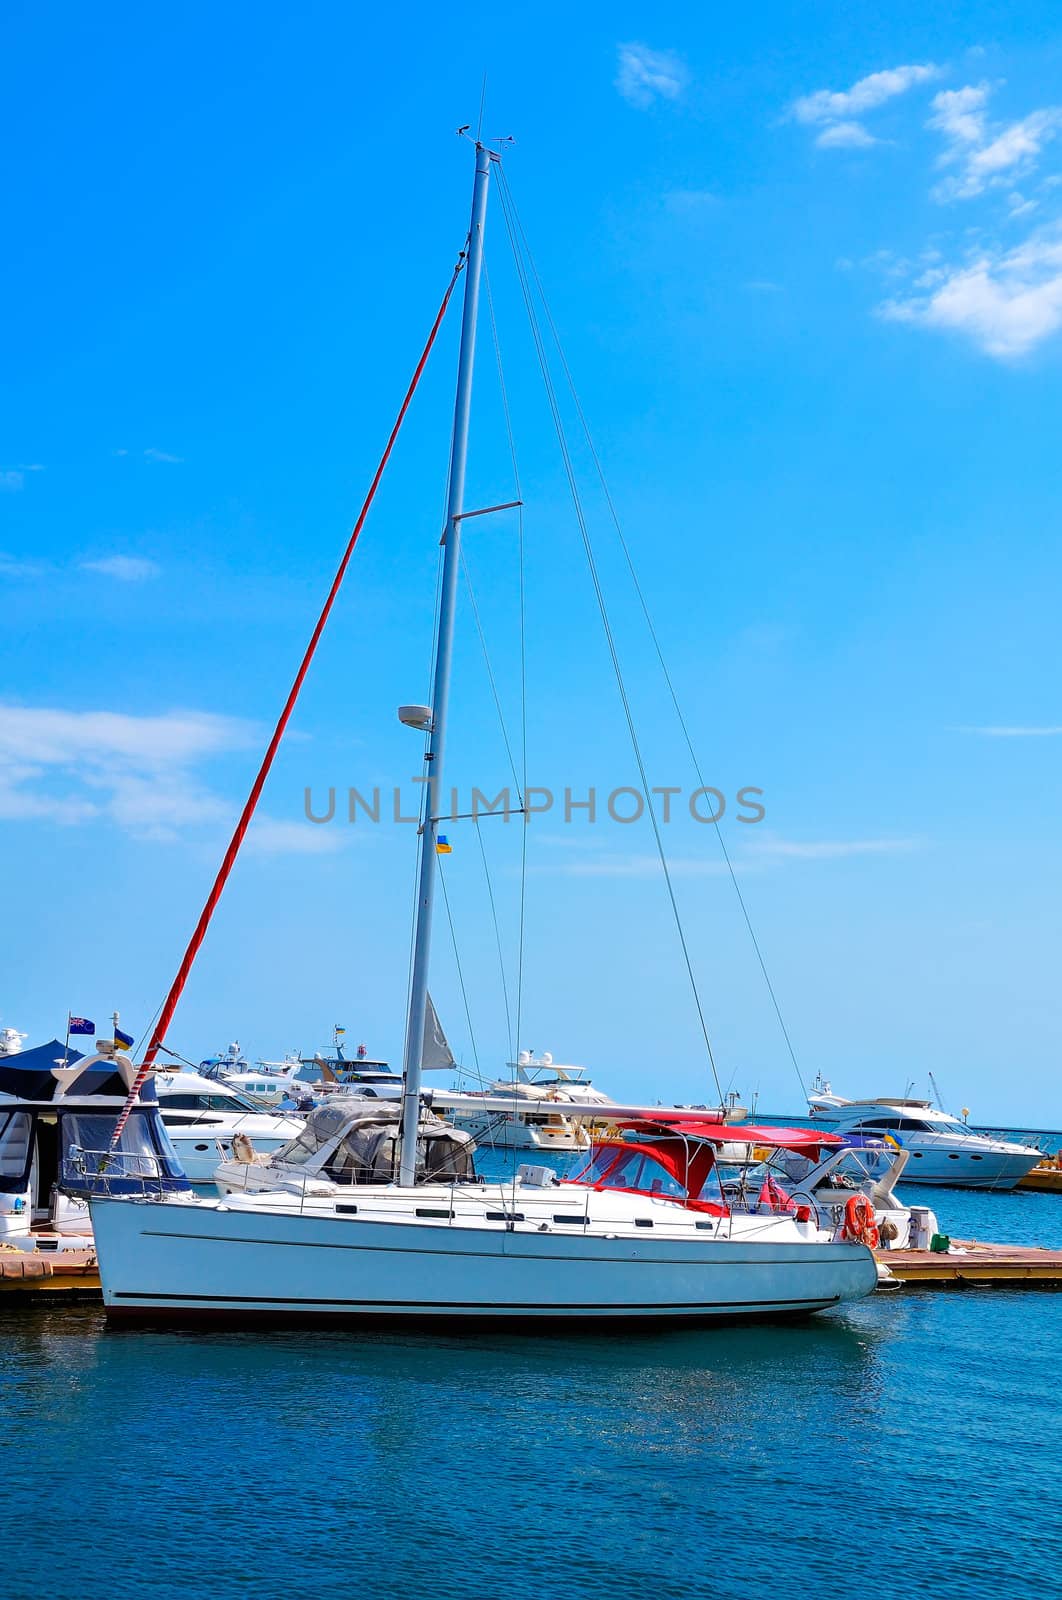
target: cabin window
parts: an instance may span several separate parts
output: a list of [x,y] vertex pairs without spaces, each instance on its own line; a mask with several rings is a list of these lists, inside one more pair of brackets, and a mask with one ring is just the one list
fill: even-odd
[[32,1136],[32,1118],[30,1112],[16,1111],[4,1117],[0,1115],[0,1190],[8,1192],[24,1188],[30,1163]]
[[166,1094],[160,1101],[161,1108],[165,1113],[172,1109],[185,1110],[202,1110],[233,1111],[239,1107],[240,1102],[222,1094],[198,1093]]

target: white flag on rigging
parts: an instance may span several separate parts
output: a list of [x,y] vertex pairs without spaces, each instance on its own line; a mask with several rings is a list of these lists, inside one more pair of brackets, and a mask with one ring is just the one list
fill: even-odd
[[436,1070],[445,1070],[455,1065],[455,1060],[429,993],[426,1007],[421,1066],[423,1071]]

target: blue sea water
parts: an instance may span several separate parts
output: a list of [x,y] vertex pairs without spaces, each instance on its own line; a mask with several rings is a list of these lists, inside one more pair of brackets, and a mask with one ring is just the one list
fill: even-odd
[[[990,1289],[929,1292],[906,1289],[797,1324],[578,1337],[327,1332],[219,1334],[109,1331],[96,1307],[9,1311],[0,1316],[0,1397],[7,1514],[0,1549],[2,1600],[143,1600],[143,1596],[379,1599],[428,1595],[483,1600],[628,1600],[632,1597],[789,1596],[1021,1597],[1062,1591],[1062,1438],[1056,1407],[1062,1349],[1062,1294]],[[1062,1246],[1062,1197],[909,1191],[934,1205],[952,1235]]]

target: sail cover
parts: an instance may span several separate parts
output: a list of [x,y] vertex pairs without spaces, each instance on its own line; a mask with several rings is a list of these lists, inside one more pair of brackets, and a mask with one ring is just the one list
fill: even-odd
[[447,1070],[455,1065],[455,1059],[451,1050],[429,993],[427,997],[421,1065],[423,1071],[438,1070]]

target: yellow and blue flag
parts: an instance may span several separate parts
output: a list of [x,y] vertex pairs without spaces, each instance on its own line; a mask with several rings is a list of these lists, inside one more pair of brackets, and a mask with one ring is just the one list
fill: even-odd
[[442,855],[452,853],[452,847],[445,835],[440,834],[437,839],[436,846],[437,854]]
[[134,1044],[134,1038],[115,1027],[114,1032],[114,1045],[116,1050],[127,1050],[132,1048]]

